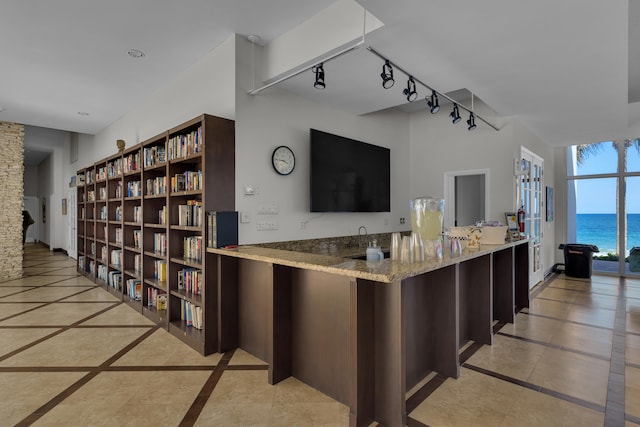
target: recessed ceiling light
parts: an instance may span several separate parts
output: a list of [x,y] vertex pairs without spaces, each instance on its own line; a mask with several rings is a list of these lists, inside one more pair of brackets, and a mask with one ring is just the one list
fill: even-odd
[[131,49],[127,51],[128,55],[134,58],[141,58],[145,56],[145,53],[139,50],[135,49]]
[[78,115],[85,116],[89,116],[90,114],[91,113],[81,111],[77,113]]

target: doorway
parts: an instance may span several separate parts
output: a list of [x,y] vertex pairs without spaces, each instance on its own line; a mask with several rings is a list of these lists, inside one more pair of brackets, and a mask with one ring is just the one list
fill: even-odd
[[478,221],[484,220],[488,218],[489,194],[489,169],[482,169],[480,170],[473,170],[446,172],[444,178],[445,187],[444,191],[445,205],[445,219],[444,223],[445,227],[473,225]]

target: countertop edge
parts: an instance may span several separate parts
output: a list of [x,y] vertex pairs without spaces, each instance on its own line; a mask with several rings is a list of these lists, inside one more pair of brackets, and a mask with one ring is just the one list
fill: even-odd
[[441,262],[431,258],[423,262],[405,263],[388,259],[373,262],[326,255],[267,248],[248,245],[244,245],[229,249],[223,248],[207,248],[207,252],[215,254],[291,267],[323,272],[384,283],[390,283],[422,274],[523,244],[528,243],[529,238],[517,241],[498,245],[481,245],[479,249],[473,250],[465,250],[461,256],[452,258],[447,254]]

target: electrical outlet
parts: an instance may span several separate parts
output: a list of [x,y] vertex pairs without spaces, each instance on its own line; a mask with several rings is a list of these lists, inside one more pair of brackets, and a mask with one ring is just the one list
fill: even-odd
[[400,223],[401,225],[405,224],[405,218],[403,217],[400,218]]
[[242,212],[241,215],[241,223],[250,223],[251,221],[250,214],[247,212]]
[[387,226],[389,225],[389,220],[390,219],[386,218],[384,220],[384,225]]

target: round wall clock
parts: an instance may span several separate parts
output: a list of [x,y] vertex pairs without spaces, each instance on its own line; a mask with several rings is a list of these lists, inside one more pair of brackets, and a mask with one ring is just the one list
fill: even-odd
[[274,169],[278,174],[283,175],[289,175],[294,170],[295,164],[295,157],[293,151],[289,147],[285,146],[280,146],[275,148],[272,155],[272,165]]

